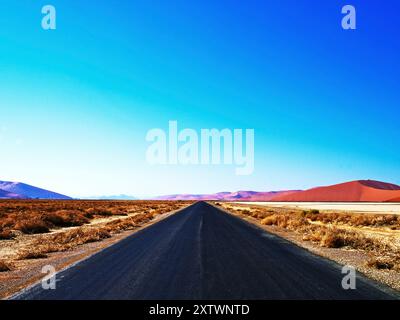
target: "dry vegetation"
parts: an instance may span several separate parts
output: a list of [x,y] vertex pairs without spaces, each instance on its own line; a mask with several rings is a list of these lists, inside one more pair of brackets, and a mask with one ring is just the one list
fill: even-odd
[[[149,212],[156,213],[163,210],[166,206],[171,207],[171,205],[163,203],[151,203],[138,201],[133,204],[127,202],[95,201],[4,201],[0,203],[0,240],[11,239],[16,235],[12,231],[20,231],[25,234],[31,234],[48,233],[51,229],[67,227],[81,226],[88,223],[94,219],[101,217],[126,216],[130,213],[144,212],[145,213]],[[175,202],[172,207],[177,205]]]
[[309,210],[307,211],[285,208],[250,207],[242,205],[225,203],[215,203],[236,214],[252,217],[256,219],[262,224],[268,226],[273,226],[295,232],[301,235],[303,241],[310,241],[322,247],[333,248],[343,248],[361,250],[368,252],[370,259],[366,261],[366,265],[377,269],[386,269],[400,271],[400,215],[388,214],[363,214],[340,212],[320,212],[317,210]]
[[83,244],[99,241],[109,238],[113,235],[126,230],[132,230],[142,226],[159,215],[179,209],[189,204],[188,202],[172,201],[54,201],[22,200],[16,201],[6,200],[0,202],[0,272],[9,272],[14,261],[47,258],[50,253],[57,252],[65,252]]
[[11,267],[10,267],[9,263],[7,263],[3,261],[0,260],[0,272],[2,272],[11,271]]

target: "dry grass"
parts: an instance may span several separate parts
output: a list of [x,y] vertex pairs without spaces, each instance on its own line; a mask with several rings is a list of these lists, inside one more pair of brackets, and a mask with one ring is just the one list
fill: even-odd
[[117,216],[125,216],[128,214],[117,208],[106,209],[104,208],[90,208],[85,210],[87,214],[91,216],[91,217],[96,216],[104,217]]
[[89,223],[91,218],[94,217],[88,213],[84,213],[78,210],[60,210],[55,212],[50,213],[44,216],[44,221],[47,222],[50,227],[67,227],[80,226]]
[[4,298],[35,282],[42,276],[41,268],[46,265],[53,265],[58,271],[89,256],[111,245],[116,243],[135,231],[126,231],[143,227],[154,219],[158,219],[160,215],[167,215],[171,212],[185,207],[194,202],[190,201],[80,201],[0,200],[0,298]]
[[374,268],[379,269],[394,270],[400,272],[400,256],[398,253],[390,256],[372,257],[367,261],[367,265]]
[[158,201],[66,201],[24,200],[16,201],[10,200],[0,201],[0,240],[5,239],[11,239],[11,230],[17,230],[27,234],[36,234],[47,233],[53,229],[80,226],[90,223],[91,221],[101,217],[124,216],[133,213],[147,213],[157,211],[162,212],[166,209],[173,210],[182,206],[177,202],[172,201],[169,203]]
[[10,230],[5,230],[0,232],[0,240],[10,240],[15,238],[15,234]]
[[[51,252],[64,252],[87,243],[100,241],[109,238],[114,234],[140,227],[159,215],[179,209],[189,204],[189,202],[173,201],[43,201],[35,200],[11,201],[0,201],[0,245],[2,240],[8,241],[4,249],[15,247],[15,260],[40,259],[46,258]],[[3,261],[3,271],[10,271],[5,266]]]
[[129,230],[138,227],[143,224],[148,222],[153,219],[156,215],[160,214],[162,213],[143,213],[122,220],[120,219],[109,222],[105,225],[105,230],[116,233],[126,230]]
[[317,210],[302,211],[288,208],[265,208],[255,207],[250,209],[246,207],[224,203],[219,205],[230,211],[243,215],[250,216],[258,220],[261,224],[280,228],[296,232],[302,235],[303,241],[311,241],[323,247],[332,248],[343,248],[361,250],[368,252],[372,257],[367,263],[370,267],[381,269],[393,269],[400,270],[400,251],[398,245],[388,236],[370,236],[366,229],[371,230],[384,231],[390,234],[391,231],[400,230],[400,216],[391,214],[386,215],[380,214],[360,214],[341,212],[321,212]]
[[0,272],[4,272],[11,271],[12,269],[9,263],[4,262],[6,261],[1,261],[0,259]]
[[87,243],[100,241],[111,237],[111,235],[108,231],[98,228],[83,229],[77,228],[79,229],[69,230],[49,235],[41,236],[34,240],[30,246],[21,250],[18,254],[17,260],[38,259],[47,258],[49,253],[58,252],[64,252],[72,249],[80,245]]
[[341,212],[343,213],[319,213],[317,210],[317,213],[313,213],[311,209],[311,211],[303,211],[304,216],[312,221],[317,221],[325,223],[329,223],[346,225],[358,227],[389,227],[394,230],[400,229],[400,215],[388,214],[389,215],[379,214],[369,214],[347,213]]
[[38,259],[47,258],[47,255],[43,252],[37,251],[35,248],[34,250],[28,251],[21,251],[19,254],[18,258],[19,260],[32,259]]
[[[42,220],[38,217],[33,217],[24,220],[18,221],[14,226],[15,230],[18,230],[26,234],[31,234],[46,233],[50,231],[50,229],[46,222]],[[7,230],[2,230],[4,231],[8,231],[11,229],[5,229]]]
[[34,248],[29,252],[33,252],[38,255],[43,254],[66,251],[72,249],[77,246],[87,243],[99,241],[106,239],[111,237],[111,233],[101,227],[95,228],[83,229],[80,228],[72,230],[68,230],[64,232],[57,233],[49,236],[37,238],[32,247]]
[[54,252],[60,252],[69,250],[83,244],[100,241],[109,238],[113,235],[122,231],[134,229],[153,219],[154,215],[149,213],[145,214],[140,214],[130,217],[124,219],[120,219],[108,222],[103,225],[84,228],[80,228],[57,233],[51,235],[38,237],[33,243],[31,251],[29,251],[35,255],[39,255]]

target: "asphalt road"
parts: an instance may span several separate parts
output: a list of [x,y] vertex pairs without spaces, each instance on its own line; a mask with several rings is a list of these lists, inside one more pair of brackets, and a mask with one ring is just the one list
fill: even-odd
[[39,284],[14,298],[21,299],[264,299],[394,299],[393,291],[361,276],[357,277],[356,290],[344,290],[341,285],[342,277],[341,266],[325,259],[316,256],[276,236],[270,234],[240,219],[227,214],[205,202],[198,202],[182,211],[140,231],[57,275],[57,288],[53,290],[43,290]]

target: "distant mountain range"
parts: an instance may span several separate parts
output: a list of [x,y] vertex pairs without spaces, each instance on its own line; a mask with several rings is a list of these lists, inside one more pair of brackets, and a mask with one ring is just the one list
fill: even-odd
[[232,192],[223,192],[214,194],[202,195],[193,195],[189,194],[164,196],[155,198],[159,200],[210,200],[233,201],[253,201],[290,202],[400,202],[400,186],[394,184],[371,180],[358,180],[329,186],[313,188],[305,191],[299,190],[278,191],[266,192],[244,191]]
[[0,199],[57,199],[64,200],[71,199],[70,197],[57,193],[43,189],[32,186],[24,183],[16,182],[0,181]]
[[95,200],[137,200],[137,198],[133,196],[122,194],[121,195],[117,195],[101,196],[82,197],[78,199]]
[[221,192],[213,194],[179,194],[162,196],[154,198],[154,200],[206,200],[241,201],[269,201],[275,197],[279,195],[286,195],[300,191],[298,190],[290,190],[288,191],[276,191],[264,192],[248,191],[226,192]]
[[[222,192],[211,194],[178,194],[155,197],[153,200],[191,200],[248,201],[255,202],[259,201],[288,202],[400,202],[400,185],[372,180],[357,180],[328,186],[318,187],[307,190],[292,190],[261,192],[253,191]],[[70,197],[57,193],[39,188],[26,184],[18,182],[10,182],[0,181],[0,199],[71,199]],[[101,196],[86,198],[87,199],[118,200],[135,200],[135,197],[127,195],[117,195],[113,196]]]

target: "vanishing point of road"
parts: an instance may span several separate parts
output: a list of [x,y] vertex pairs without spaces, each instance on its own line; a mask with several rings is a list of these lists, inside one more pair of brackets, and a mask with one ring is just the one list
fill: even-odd
[[343,290],[342,285],[342,266],[313,254],[281,238],[271,234],[237,217],[228,214],[205,202],[198,202],[132,235],[68,269],[57,274],[57,286],[55,290],[43,290],[41,285],[36,285],[13,298],[20,299],[153,299],[194,299],[198,300],[211,299],[394,299],[398,298],[390,289],[358,274],[355,290]]

